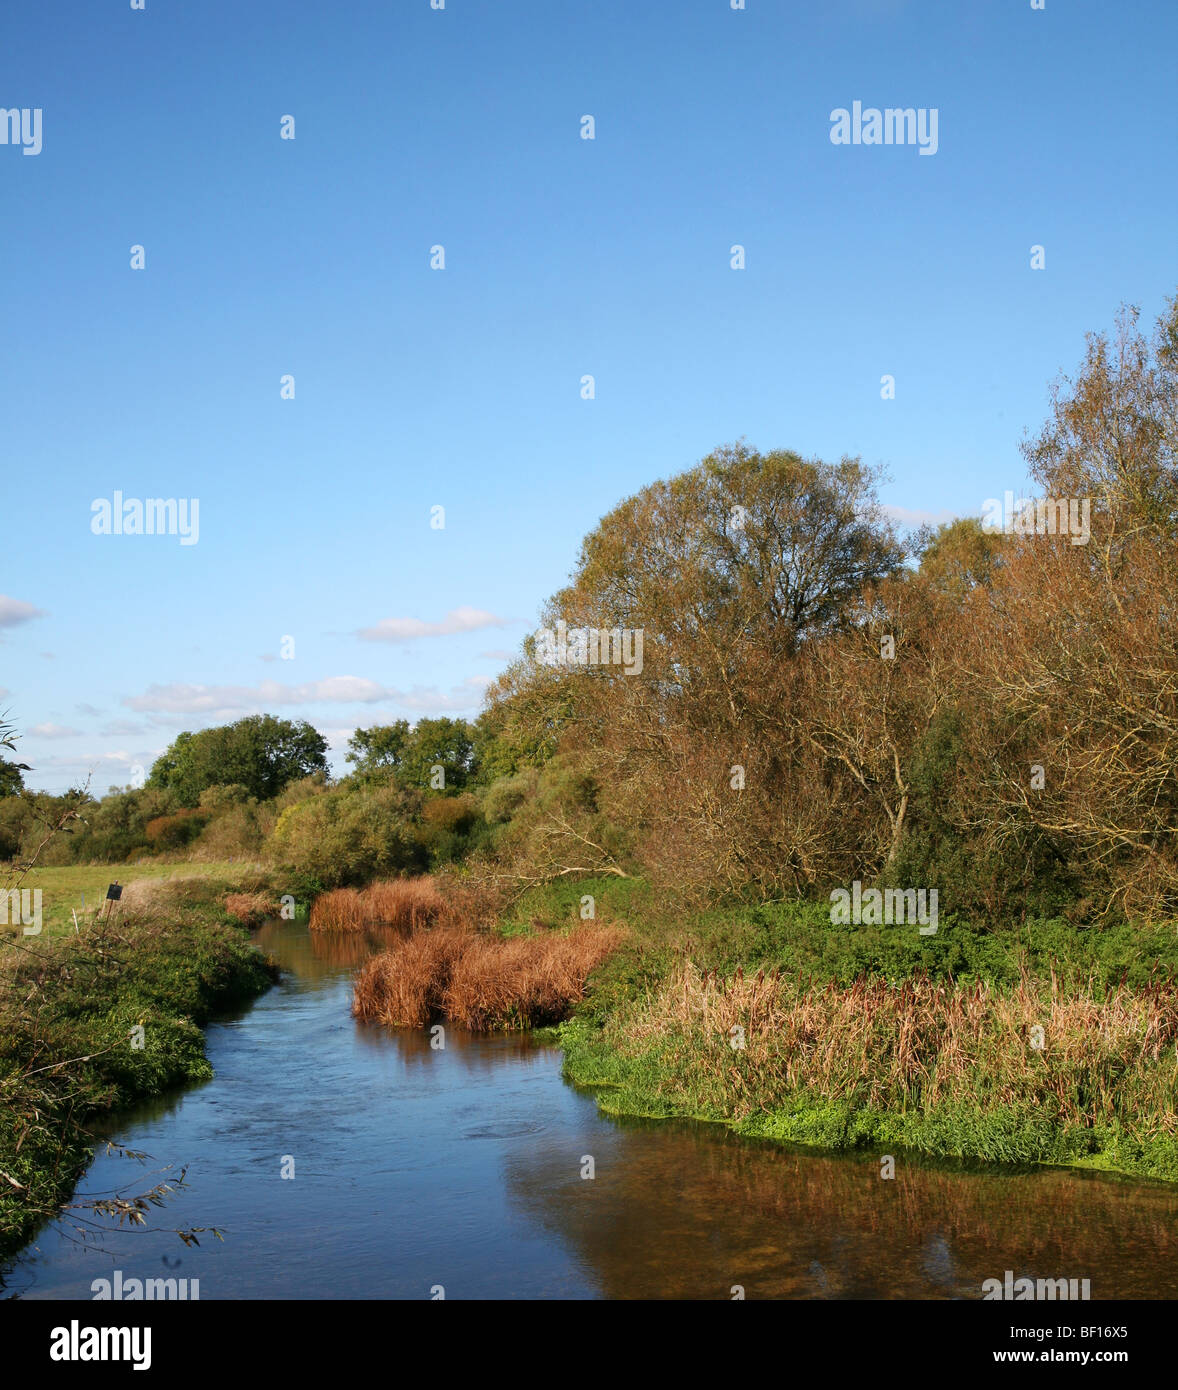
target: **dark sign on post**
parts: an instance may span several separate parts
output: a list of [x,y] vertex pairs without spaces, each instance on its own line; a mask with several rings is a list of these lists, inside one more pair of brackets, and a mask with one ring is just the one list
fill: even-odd
[[106,897],[109,900],[118,901],[121,897],[122,887],[117,881],[109,886]]

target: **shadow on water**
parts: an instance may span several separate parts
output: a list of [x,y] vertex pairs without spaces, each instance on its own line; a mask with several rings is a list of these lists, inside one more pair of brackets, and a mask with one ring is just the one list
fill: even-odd
[[[442,1049],[428,1031],[390,1032],[350,1018],[351,976],[357,965],[397,933],[311,934],[303,923],[264,925],[255,938],[283,967],[282,982],[250,1008],[209,1025],[206,1044],[216,1079],[116,1117],[110,1132],[153,1158],[146,1166],[99,1154],[81,1191],[139,1191],[158,1180],[162,1165],[188,1166],[188,1182],[147,1231],[106,1233],[99,1249],[83,1247],[62,1222],[43,1232],[7,1272],[9,1292],[32,1298],[91,1297],[91,1280],[109,1276],[197,1278],[205,1298],[429,1298],[438,1284],[452,1297],[729,1298],[738,1284],[749,1298],[978,1298],[983,1280],[1005,1274],[1090,1279],[1093,1299],[1178,1297],[1178,1192],[1168,1187],[1059,1170],[980,1170],[897,1157],[894,1180],[881,1179],[878,1155],[833,1155],[743,1139],[713,1125],[609,1118],[560,1078],[560,1053],[523,1035],[473,1036],[447,1025]],[[174,1226],[222,1227],[226,1239],[184,1248]]]

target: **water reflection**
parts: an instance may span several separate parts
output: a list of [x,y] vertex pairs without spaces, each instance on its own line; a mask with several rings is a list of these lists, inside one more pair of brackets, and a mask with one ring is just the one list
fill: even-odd
[[[209,1026],[207,1045],[216,1080],[121,1116],[113,1127],[123,1141],[154,1156],[146,1170],[100,1155],[85,1178],[85,1191],[142,1190],[164,1164],[189,1165],[190,1186],[171,1203],[156,1224],[221,1226],[227,1239],[187,1250],[169,1232],[110,1232],[102,1253],[79,1248],[61,1227],[47,1230],[9,1273],[9,1288],[29,1297],[89,1297],[90,1281],[120,1267],[126,1277],[199,1277],[202,1298],[426,1298],[439,1282],[451,1297],[728,1298],[736,1284],[751,1298],[977,1298],[983,1279],[1004,1274],[1091,1279],[1093,1297],[1174,1297],[1178,1191],[1067,1171],[974,1171],[897,1156],[895,1179],[881,1180],[877,1155],[837,1156],[743,1140],[716,1126],[610,1119],[560,1078],[560,1054],[521,1035],[477,1038],[447,1026],[444,1049],[432,1046],[429,1031],[391,1032],[350,1018],[351,975],[361,955],[387,943],[389,933],[311,935],[302,923],[271,923],[257,937],[285,969],[281,984],[246,1011]],[[592,1181],[581,1177],[587,1155],[595,1161]],[[293,1159],[295,1178],[280,1177],[286,1157]]]
[[343,970],[354,970],[372,955],[390,947],[403,938],[404,933],[398,928],[373,926],[358,932],[311,931],[304,929],[292,929],[293,924],[274,920],[264,924],[255,935],[256,943],[277,961],[279,965],[298,974],[304,981],[334,979]]
[[528,1152],[514,1153],[506,1174],[515,1202],[567,1238],[598,1273],[607,1297],[727,1297],[733,1284],[743,1285],[749,1298],[978,1298],[983,1280],[1012,1269],[1017,1276],[1091,1278],[1093,1298],[1170,1298],[1177,1295],[1178,1197],[1170,1188],[1066,1171],[999,1172],[931,1165],[898,1154],[894,1180],[882,1179],[877,1155],[837,1156],[742,1139],[714,1126],[618,1119],[618,1139],[590,1184]]

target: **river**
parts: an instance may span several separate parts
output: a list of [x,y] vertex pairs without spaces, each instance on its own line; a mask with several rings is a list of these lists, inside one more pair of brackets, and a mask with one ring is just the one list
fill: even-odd
[[[612,1119],[561,1079],[559,1051],[521,1036],[473,1036],[447,1028],[444,1048],[433,1048],[427,1032],[392,1032],[355,1022],[349,1014],[352,972],[375,942],[310,934],[302,923],[271,923],[256,938],[283,968],[282,982],[242,1013],[210,1024],[206,1047],[216,1079],[120,1115],[110,1132],[152,1158],[142,1163],[100,1152],[79,1188],[80,1193],[139,1192],[187,1164],[187,1184],[142,1229],[105,1232],[95,1248],[65,1221],[46,1229],[6,1272],[7,1293],[26,1298],[90,1298],[92,1280],[111,1277],[198,1279],[200,1299],[301,1298],[520,1298],[776,1298],[979,1298],[983,1280],[1005,1275],[1090,1279],[1092,1298],[1178,1298],[1178,1191],[1168,1186],[1063,1170],[998,1170],[922,1162],[897,1154],[894,1179],[883,1179],[878,1154],[835,1155],[741,1139],[713,1125]],[[225,1236],[187,1249],[173,1232],[176,1226],[217,1226]]]

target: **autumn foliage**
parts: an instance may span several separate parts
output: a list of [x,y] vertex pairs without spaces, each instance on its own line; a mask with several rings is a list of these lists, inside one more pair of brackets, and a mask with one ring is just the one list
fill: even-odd
[[[494,687],[485,722],[522,768],[490,789],[485,802],[506,870],[527,883],[587,873],[641,874],[695,898],[818,895],[855,880],[939,887],[942,909],[974,915],[1066,912],[1077,921],[1178,911],[1178,303],[1147,337],[1128,309],[1111,336],[1093,335],[1079,373],[1055,386],[1048,422],[1022,446],[1035,498],[1084,506],[1085,535],[964,519],[901,537],[878,501],[878,477],[854,459],[831,463],[736,444],[622,502],[586,539],[570,583],[546,606],[545,623],[643,630],[645,652],[640,674],[612,666],[552,666],[528,649]],[[997,474],[991,490],[1000,497],[1013,480]]]

